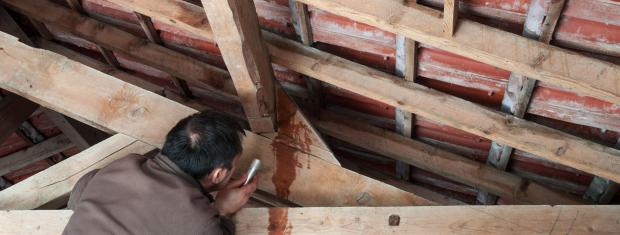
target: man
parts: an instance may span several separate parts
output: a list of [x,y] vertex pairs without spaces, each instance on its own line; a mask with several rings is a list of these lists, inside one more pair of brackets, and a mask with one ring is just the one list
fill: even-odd
[[[239,124],[226,115],[211,111],[207,111],[192,115],[178,122],[174,128],[167,134],[165,143],[160,154],[151,159],[135,154],[124,157],[99,170],[92,171],[82,177],[75,186],[70,196],[69,208],[75,210],[63,234],[234,234],[234,226],[227,217],[236,212],[247,202],[251,194],[256,189],[257,181],[256,177],[243,187],[245,176],[235,180],[230,180],[242,151],[241,138],[244,133]],[[208,193],[218,191],[215,201]]]

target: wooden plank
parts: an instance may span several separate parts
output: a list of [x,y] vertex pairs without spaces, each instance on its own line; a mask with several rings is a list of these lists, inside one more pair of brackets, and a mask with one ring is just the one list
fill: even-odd
[[171,92],[162,92],[166,89],[162,87],[149,82],[142,79],[94,59],[54,43],[43,39],[39,39],[34,42],[39,47],[57,53],[95,69],[105,73],[123,81],[132,84],[141,88],[157,94],[162,94],[166,97],[174,101],[198,110],[204,110],[208,108],[206,106],[195,101],[186,100],[182,97]]
[[[561,0],[559,1],[533,0],[529,6],[523,32],[524,37],[530,38],[536,40],[549,44],[557,23],[561,14],[565,1]],[[501,107],[501,111],[505,113],[511,114],[519,118],[524,118],[526,112],[529,106],[533,91],[536,85],[536,80],[515,73],[511,73]],[[492,143],[486,163],[501,170],[506,170],[511,156],[513,152],[513,148],[507,145],[502,145],[492,141]],[[478,197],[478,201],[484,204],[495,204],[498,198],[485,192],[479,192]]]
[[[620,185],[616,182],[596,176],[595,176],[586,191],[583,195],[584,199],[597,203],[602,204],[608,204],[615,196],[620,188]],[[620,149],[620,137],[613,148]]]
[[[424,206],[422,207],[325,207],[303,208],[244,208],[233,217],[238,233],[243,234],[384,234],[392,233],[403,234],[501,234],[609,234],[617,232],[620,228],[616,220],[620,219],[620,206],[462,206],[434,207]],[[71,216],[72,210],[13,210],[15,211],[0,211],[0,225],[7,234],[60,234]]]
[[84,150],[90,147],[91,145],[68,121],[63,115],[48,109],[44,110],[44,111],[48,119],[54,123],[70,141],[72,143],[80,150]]
[[60,135],[50,138],[25,149],[0,158],[0,176],[4,175],[34,162],[45,159],[73,147],[70,139],[65,134],[60,134]]
[[224,70],[208,64],[201,62],[183,54],[153,43],[147,40],[133,35],[115,27],[90,18],[47,0],[32,0],[18,1],[8,0],[4,2],[10,7],[23,14],[45,23],[55,25],[106,48],[121,52],[147,65],[157,68],[174,76],[187,80],[200,87],[209,89],[213,92],[233,100],[237,99],[233,85],[228,77],[228,73]]
[[223,1],[203,0],[204,8],[215,35],[215,40],[222,52],[222,56],[230,73],[238,95],[242,102],[243,107],[252,131],[259,133],[267,133],[276,131],[275,100],[274,77],[268,52],[265,47],[258,23],[258,18],[253,1],[233,0]]
[[488,191],[514,200],[524,204],[581,204],[581,200],[573,196],[548,189],[536,183],[528,181],[515,175],[499,170],[478,162],[397,134],[386,130],[361,124],[354,120],[346,119],[330,114],[325,114],[320,121],[315,122],[318,128],[325,134],[379,154],[413,165],[419,168],[448,178],[455,181]]
[[0,222],[3,229],[0,234],[9,235],[53,235],[57,234],[60,235],[64,229],[73,213],[71,210],[17,210],[15,211],[4,211],[0,212]]
[[42,171],[7,189],[0,192],[0,208],[5,209],[34,209],[56,199],[69,194],[71,190],[80,177],[92,170],[100,168],[115,160],[132,153],[144,154],[156,148],[149,145],[122,134],[117,134],[96,145]]
[[[0,45],[6,53],[0,53],[0,59],[5,62],[0,65],[0,88],[20,93],[30,99],[82,122],[111,129],[154,146],[161,146],[169,129],[175,125],[177,121],[197,111],[111,77],[98,71],[53,53],[28,47],[8,35],[0,33]],[[246,136],[243,141],[244,151],[238,169],[245,169],[253,158],[260,158],[264,164],[258,174],[260,176],[259,189],[281,197],[303,206],[314,206],[323,205],[338,206],[349,205],[353,206],[404,205],[427,205],[432,203],[425,199],[342,168],[292,146],[246,131]],[[41,196],[20,190],[6,196],[0,191],[0,203],[4,203],[5,198],[14,198],[22,201],[35,199]],[[89,83],[79,82],[88,77]]]
[[601,99],[613,103],[620,103],[620,66],[607,62],[591,58],[563,49],[497,29],[466,19],[459,20],[457,32],[450,38],[444,37],[443,30],[443,20],[438,11],[431,10],[421,7],[405,7],[401,1],[370,0],[361,5],[357,0],[298,0],[326,11],[368,24],[393,33],[401,34],[419,42],[491,65],[514,72],[539,80],[559,85],[571,91]]
[[443,17],[443,27],[444,35],[447,37],[452,37],[455,33],[458,21],[458,13],[459,5],[458,0],[445,0],[444,2]]
[[620,219],[620,206],[457,206],[447,207],[391,207],[355,208],[250,208],[240,211],[234,218],[238,233],[245,234],[285,234],[386,234],[390,233],[401,234],[552,234],[602,234],[613,233],[620,229],[616,220]]
[[[407,85],[395,77],[324,52],[295,43],[273,34],[263,31],[263,38],[267,42],[273,62],[293,70],[348,90],[389,104],[456,128],[530,152],[546,159],[618,181],[620,169],[620,152],[555,130],[520,119],[516,119],[473,103],[418,85]],[[140,0],[129,1],[123,0],[109,0],[160,20],[174,21],[173,25],[206,37],[212,33],[206,19],[200,17],[201,8],[192,4],[167,0],[160,0],[154,5],[152,1]],[[592,65],[595,70],[611,68],[612,73],[617,70],[617,66],[586,58],[554,47],[544,46],[554,53],[553,61],[557,61],[556,57],[558,53],[575,62]],[[513,35],[509,36],[499,31],[479,26],[487,31],[510,39],[502,41],[502,45],[512,46],[512,40],[521,41],[520,37]],[[464,19],[460,21],[459,32],[472,29],[463,30],[463,24],[470,28],[477,25]],[[392,1],[380,2],[386,6],[394,6]],[[410,19],[409,23],[423,22],[423,20]],[[439,42],[446,42],[446,39],[433,36]],[[551,68],[544,65],[539,71],[546,71]],[[349,8],[335,5],[336,9],[345,10]],[[462,115],[450,115],[459,109]],[[534,45],[538,48],[539,44],[529,40],[528,43]],[[405,8],[405,12],[421,10]],[[396,8],[398,13],[403,8],[400,4]],[[382,13],[385,7],[377,7]],[[188,14],[197,18],[188,19]],[[455,38],[461,41],[458,32]],[[588,69],[580,68],[579,73]],[[504,52],[512,53],[511,49]],[[372,0],[373,5],[378,1]],[[517,50],[521,52],[529,50]]]

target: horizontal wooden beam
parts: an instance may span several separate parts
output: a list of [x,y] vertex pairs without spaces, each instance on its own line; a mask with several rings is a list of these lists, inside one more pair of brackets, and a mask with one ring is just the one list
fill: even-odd
[[187,80],[200,87],[207,88],[224,96],[236,99],[234,87],[226,71],[211,65],[201,62],[183,54],[156,44],[115,27],[80,14],[67,8],[47,0],[28,0],[20,1],[6,0],[5,3],[10,7],[23,14],[45,23],[57,26],[106,48],[118,51],[138,60],[142,63],[157,68],[174,76]]
[[[543,158],[616,181],[620,181],[620,151],[572,136],[556,130],[521,119],[512,117],[468,101],[415,84],[408,84],[394,76],[283,38],[274,34],[263,31],[263,37],[267,43],[273,62],[298,72],[345,89],[442,123],[537,155]],[[183,2],[160,0],[155,4],[151,1],[110,0],[110,1],[160,20],[168,22],[174,21],[173,25],[208,38],[212,33],[205,15],[201,16],[202,8],[195,5]],[[468,32],[470,25],[484,28],[485,32],[501,35],[509,39],[502,40],[502,46],[525,40],[534,47],[530,50],[517,50],[521,52],[536,52],[535,48],[542,45],[550,51],[560,51],[551,55],[561,54],[568,57],[580,67],[584,63],[591,65],[593,70],[583,69],[588,77],[597,70],[611,70],[600,74],[606,77],[618,70],[618,66],[588,58],[514,35],[487,28],[462,18],[459,24],[459,30],[453,39],[442,38],[440,32],[430,41],[444,42],[461,41],[460,32]],[[412,23],[425,22],[427,14],[417,9],[405,9],[400,3],[371,0],[378,5],[374,7],[381,12],[387,9],[403,12],[409,18],[409,10],[423,15],[418,18],[407,21]],[[422,38],[421,42],[444,47],[442,43],[427,42],[430,38],[402,33],[416,40]],[[542,80],[540,75],[548,72],[533,73],[519,69],[524,74]],[[349,12],[349,8],[330,1],[324,1],[345,12]],[[602,78],[588,81],[609,81],[614,79]],[[501,50],[507,54],[520,54],[510,50]],[[369,4],[350,3],[362,7]],[[606,84],[604,87],[614,88],[618,86]],[[433,30],[442,30],[439,23]],[[546,71],[547,65],[536,71]],[[454,115],[455,110],[459,111],[461,115]],[[197,17],[189,19],[188,15]],[[383,22],[384,18],[377,21]]]
[[531,78],[559,85],[571,91],[601,99],[613,103],[620,104],[620,66],[607,62],[595,59],[564,49],[498,29],[466,19],[459,19],[458,29],[452,37],[445,37],[443,33],[443,19],[440,12],[424,7],[413,4],[406,8],[401,1],[368,0],[361,4],[356,0],[298,0],[307,4],[335,14],[368,24],[393,33],[401,34],[419,42],[466,57],[491,65],[524,75]]
[[[0,45],[5,53],[0,53],[0,74],[0,87],[20,94],[31,100],[83,122],[113,130],[157,147],[162,146],[166,134],[178,121],[197,111],[122,81],[56,54],[46,51],[34,49],[20,43],[13,37],[0,32]],[[243,141],[244,150],[242,159],[239,164],[239,169],[245,169],[253,158],[262,159],[263,165],[258,174],[260,179],[259,189],[277,195],[304,206],[315,206],[320,205],[341,206],[416,205],[434,204],[427,200],[330,163],[293,146],[246,131],[246,136]],[[22,192],[20,198],[30,197],[28,192]],[[82,82],[87,77],[88,83]]]
[[60,134],[60,135],[50,138],[25,149],[0,158],[0,176],[4,175],[27,165],[34,162],[45,159],[73,147],[71,140],[65,134]]
[[393,132],[370,126],[348,118],[324,112],[320,120],[314,121],[318,128],[325,134],[357,146],[434,173],[455,181],[491,192],[494,194],[509,198],[523,204],[548,204],[552,205],[565,204],[582,204],[583,202],[578,198],[567,194],[554,191],[520,177],[464,157],[403,136]]
[[[479,206],[417,207],[325,207],[303,208],[244,208],[233,217],[238,234],[386,234],[390,233],[401,234],[497,234],[507,235],[518,234],[612,234],[620,230],[620,226],[617,222],[620,218],[620,205],[608,206]],[[52,210],[20,211],[0,211],[0,225],[7,234],[60,234],[72,214],[71,210]]]

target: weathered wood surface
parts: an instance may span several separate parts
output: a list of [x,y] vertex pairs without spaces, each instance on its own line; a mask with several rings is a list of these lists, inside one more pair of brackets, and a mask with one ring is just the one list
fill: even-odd
[[[56,54],[47,51],[31,48],[20,43],[13,37],[0,32],[0,47],[4,48],[0,58],[4,63],[0,64],[0,88],[11,90],[47,107],[86,123],[107,128],[140,140],[153,146],[162,146],[166,132],[179,120],[197,111],[129,84]],[[332,206],[427,205],[433,203],[425,199],[340,167],[302,151],[295,147],[247,131],[243,142],[244,152],[239,169],[245,169],[253,157],[263,160],[263,166],[259,172],[260,189],[305,206]],[[31,198],[30,193],[15,193],[22,198]]]
[[464,157],[412,139],[403,137],[393,132],[362,124],[354,120],[346,120],[342,117],[327,113],[322,115],[322,119],[315,122],[318,128],[325,134],[360,147],[437,174],[458,182],[491,192],[513,200],[517,203],[528,204],[545,204],[550,205],[573,204],[580,204],[584,202],[577,197],[554,191],[520,177]]
[[[499,234],[503,235],[524,234],[613,234],[620,231],[620,226],[617,222],[620,218],[620,206],[461,206],[433,207],[424,206],[420,207],[322,207],[300,208],[244,208],[233,217],[238,234],[389,234]],[[73,211],[68,210],[34,210],[24,211],[0,211],[0,234],[20,235],[25,234],[61,234]]]
[[210,89],[214,92],[218,92],[225,97],[234,97],[235,89],[225,70],[216,67],[199,61],[183,54],[153,43],[122,30],[116,27],[79,14],[72,10],[47,0],[21,0],[17,1],[7,0],[6,4],[19,12],[45,23],[61,27],[61,28],[95,43],[105,48],[120,51],[150,66],[157,68],[174,76],[185,79],[199,86]]
[[[312,48],[304,46],[263,31],[263,38],[267,43],[273,62],[317,79],[436,121],[537,155],[546,159],[614,180],[620,180],[620,151],[599,145],[522,119],[514,118],[461,99],[414,84],[405,84],[396,77]],[[438,14],[434,17],[427,17],[429,13],[424,10],[403,7],[401,3],[371,0],[370,4],[379,4],[375,8],[386,15],[389,9],[397,13],[404,12],[403,17],[417,16],[421,19],[432,18],[432,22],[438,21],[431,34],[426,32],[411,34],[412,30],[402,31],[403,35],[408,36],[415,40],[459,54],[460,47],[448,47],[445,45],[457,45],[452,40],[465,43],[469,39],[459,35],[463,32],[477,30],[478,34],[472,42],[479,42],[481,31],[506,37],[493,42],[501,42],[506,45],[523,46],[513,43],[525,40],[527,45],[533,46],[531,50],[502,50],[502,56],[522,56],[534,55],[529,53],[547,53],[549,57],[540,63],[542,67],[532,74],[528,66],[521,66],[515,71],[537,79],[549,78],[556,68],[547,64],[558,63],[558,56],[569,59],[577,64],[570,69],[570,75],[576,76],[581,74],[586,77],[604,70],[600,79],[590,81],[605,83],[599,86],[615,89],[620,89],[619,85],[608,84],[619,67],[537,42],[474,23],[463,18],[459,23],[459,29],[452,39],[447,39],[441,36],[440,18]],[[157,19],[169,22],[174,21],[173,25],[209,39],[212,33],[201,7],[187,3],[170,0],[159,0],[155,6],[152,1],[136,0],[109,0]],[[341,14],[350,13],[350,5],[358,5],[365,8],[368,4],[350,4],[348,0],[339,4],[332,1],[322,1],[320,7],[323,8],[327,4]],[[417,25],[427,20],[413,20],[399,21]],[[486,42],[481,45],[489,45],[488,49],[501,48],[492,46],[492,42]],[[314,5],[320,3],[303,0],[302,2]],[[377,14],[372,12],[352,18]],[[586,69],[580,67],[585,64],[589,64]],[[386,18],[376,21],[383,23]],[[460,115],[453,115],[456,110]]]
[[401,34],[419,42],[491,65],[524,75],[539,80],[556,84],[569,90],[618,104],[620,100],[620,66],[611,63],[581,55],[577,53],[534,40],[529,39],[466,19],[460,19],[458,23],[458,29],[452,37],[445,37],[443,30],[443,19],[439,13],[424,7],[405,7],[401,1],[368,0],[361,4],[355,0],[301,0],[299,1],[329,12],[380,28],[393,33]]
[[269,55],[262,38],[255,7],[253,1],[241,0],[229,0],[225,1],[213,0],[203,0],[204,9],[215,33],[215,40],[222,53],[223,58],[241,102],[252,131],[259,133],[270,133],[276,131],[275,98],[274,77]]

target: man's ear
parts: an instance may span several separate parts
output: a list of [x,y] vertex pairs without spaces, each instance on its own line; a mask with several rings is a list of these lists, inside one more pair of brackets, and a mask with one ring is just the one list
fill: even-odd
[[217,167],[207,176],[209,181],[214,184],[218,184],[222,182],[227,178],[229,171],[229,170],[224,167]]

